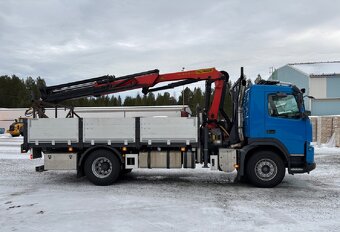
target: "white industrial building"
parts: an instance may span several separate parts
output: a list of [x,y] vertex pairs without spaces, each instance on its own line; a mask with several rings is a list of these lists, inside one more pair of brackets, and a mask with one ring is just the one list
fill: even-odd
[[[94,118],[98,117],[103,118],[119,118],[142,117],[180,117],[183,109],[190,114],[192,113],[188,105],[172,105],[168,106],[146,106],[124,107],[75,107],[73,111],[83,118]],[[20,117],[25,117],[25,112],[28,108],[0,108],[0,128],[8,129],[9,125],[14,122],[14,120]],[[63,118],[66,116],[69,110],[63,108],[59,108],[57,112],[57,116]],[[55,109],[50,108],[45,110],[45,114],[49,117],[55,117]]]
[[275,70],[269,78],[269,80],[278,80],[284,82],[289,82],[294,84],[300,88],[306,88],[306,94],[314,97],[315,99],[305,98],[305,103],[306,109],[311,111],[313,115],[340,115],[340,61],[333,61],[331,62],[321,62],[299,63],[288,64]]

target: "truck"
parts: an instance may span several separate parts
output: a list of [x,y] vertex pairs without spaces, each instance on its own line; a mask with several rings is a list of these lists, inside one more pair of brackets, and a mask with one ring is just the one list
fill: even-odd
[[[160,74],[158,69],[119,77],[111,76],[103,76],[64,84],[40,88],[41,99],[35,100],[32,106],[34,118],[24,120],[24,141],[21,147],[22,152],[32,151],[32,159],[44,157],[44,165],[36,167],[36,171],[59,170],[75,170],[78,176],[86,176],[94,185],[110,185],[118,180],[119,176],[139,168],[156,169],[161,168],[165,169],[194,168],[199,164],[214,171],[237,172],[236,180],[248,182],[257,187],[273,187],[281,183],[287,171],[289,174],[308,173],[316,167],[314,160],[314,149],[312,145],[312,129],[308,111],[304,107],[304,89],[300,89],[293,84],[263,80],[253,85],[248,85],[242,67],[240,76],[233,85],[229,84],[229,74],[225,71],[209,68],[171,73]],[[63,101],[80,97],[99,96],[140,88],[144,94],[205,80],[205,102],[203,107],[197,107],[195,116],[190,116],[187,112],[183,112],[182,117],[151,117],[113,118],[83,118],[76,114],[71,108],[66,118],[48,118],[44,113],[44,108],[53,106],[57,109]],[[224,110],[226,93],[230,95],[232,100],[232,112],[229,116]]]

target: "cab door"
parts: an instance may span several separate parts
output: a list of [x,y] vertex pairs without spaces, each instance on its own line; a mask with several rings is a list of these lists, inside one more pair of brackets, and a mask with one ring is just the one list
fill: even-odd
[[265,113],[265,134],[267,138],[271,138],[279,140],[287,149],[291,155],[300,156],[304,156],[304,149],[306,138],[306,122],[302,117],[299,109],[297,100],[297,96],[291,93],[287,92],[279,93],[267,92],[265,95],[266,101],[267,113]]

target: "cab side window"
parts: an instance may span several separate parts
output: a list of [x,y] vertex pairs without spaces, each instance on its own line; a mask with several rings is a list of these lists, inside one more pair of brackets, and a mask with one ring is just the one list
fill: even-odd
[[281,95],[275,94],[272,94],[268,95],[268,111],[269,115],[273,117],[288,118],[299,118],[300,116],[299,108],[298,107],[297,100],[295,96],[291,94],[279,94]]

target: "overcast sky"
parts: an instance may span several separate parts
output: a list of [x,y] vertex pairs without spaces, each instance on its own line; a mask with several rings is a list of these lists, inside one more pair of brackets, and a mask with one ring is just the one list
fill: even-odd
[[228,71],[233,81],[238,77],[240,67],[244,65],[246,75],[254,80],[259,73],[264,78],[268,78],[270,67],[277,68],[291,62],[324,61],[340,60],[340,1],[315,0],[297,1],[250,0],[246,1],[210,0],[117,0],[100,1],[81,0],[32,0],[12,1],[0,0],[0,75],[10,75],[15,74],[21,77],[43,77],[50,85],[110,74],[118,76],[158,68],[162,73],[180,71],[183,66],[186,70],[210,67]]

